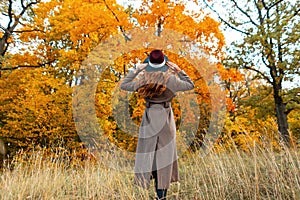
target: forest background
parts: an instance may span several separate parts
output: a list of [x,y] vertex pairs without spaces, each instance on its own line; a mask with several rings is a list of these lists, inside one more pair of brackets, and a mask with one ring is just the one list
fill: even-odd
[[179,156],[180,183],[172,185],[168,193],[168,199],[300,199],[300,161],[299,156],[300,128],[300,85],[299,80],[300,0],[289,1],[285,0],[226,0],[222,1],[210,0],[156,0],[130,1],[96,0],[6,0],[0,3],[0,199],[147,199],[155,197],[155,190],[143,190],[133,185],[133,168],[138,129],[145,103],[137,94],[120,91],[119,85],[128,70],[144,60],[152,49],[161,48],[169,59],[179,65],[191,78],[195,84],[195,90],[178,94],[172,103],[177,129],[177,144]]

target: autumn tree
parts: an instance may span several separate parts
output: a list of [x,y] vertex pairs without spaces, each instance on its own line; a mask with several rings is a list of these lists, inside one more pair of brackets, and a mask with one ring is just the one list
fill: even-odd
[[66,0],[62,1],[49,1],[40,3],[39,7],[35,9],[35,14],[34,23],[27,25],[24,29],[34,28],[36,30],[43,30],[24,34],[20,37],[24,41],[35,41],[36,45],[34,52],[38,60],[47,61],[51,67],[55,76],[67,78],[68,83],[70,86],[74,83],[76,75],[82,62],[96,45],[113,35],[119,33],[119,30],[125,34],[125,30],[131,27],[127,14],[122,7],[118,5],[115,1],[101,0],[90,1],[86,0],[75,1],[71,0]]
[[[286,98],[283,86],[284,82],[292,83],[299,74],[299,58],[300,54],[298,48],[300,40],[300,34],[298,34],[300,30],[299,21],[300,1],[268,0],[246,0],[242,1],[230,0],[226,0],[221,3],[218,1],[205,2],[208,7],[216,13],[221,21],[225,25],[241,34],[243,39],[233,42],[228,51],[228,56],[224,63],[226,67],[249,70],[255,73],[268,84],[272,85],[272,91],[278,128],[284,142],[289,145],[290,136],[288,128],[287,116],[291,110],[285,106],[290,102]],[[219,7],[227,8],[225,13],[218,9]]]
[[0,137],[4,140],[8,147],[8,152],[10,156],[14,156],[17,151],[21,150],[27,152],[34,150],[38,150],[45,149],[45,152],[58,151],[69,154],[72,150],[81,148],[80,140],[77,134],[72,116],[72,103],[71,99],[72,89],[66,85],[64,80],[55,78],[47,70],[42,68],[32,69],[18,69],[14,70],[10,73],[4,73],[0,80]]
[[[113,34],[124,31],[130,24],[127,17],[127,13],[113,1],[84,1],[42,1],[31,2],[23,0],[19,1],[9,1],[9,6],[3,2],[1,5],[4,11],[8,10],[6,15],[10,18],[7,28],[1,27],[4,32],[2,35],[6,42],[4,48],[6,55],[2,61],[2,72],[1,87],[0,121],[1,135],[10,146],[8,150],[12,152],[18,149],[31,149],[35,147],[58,148],[61,143],[66,148],[80,147],[80,141],[77,135],[72,114],[72,87],[84,79],[76,76],[82,62],[90,52],[92,48]],[[11,41],[16,42],[13,51],[8,48]],[[17,13],[21,10],[16,8],[22,8],[23,17]],[[38,68],[27,72],[28,67]],[[8,40],[5,40],[5,34],[11,36]],[[18,33],[13,41],[11,37]],[[86,15],[86,13],[93,13],[93,15]]]
[[[210,56],[217,60],[222,58],[222,48],[224,44],[224,37],[222,33],[219,29],[219,23],[201,11],[198,13],[190,12],[184,3],[172,1],[161,1],[157,0],[151,2],[147,1],[143,1],[141,8],[131,10],[132,21],[136,22],[136,28],[141,29],[141,35],[132,35],[131,40],[126,44],[134,46],[134,41],[144,45],[143,48],[130,52],[124,52],[124,56],[120,57],[113,68],[121,73],[124,68],[132,67],[132,63],[142,62],[154,47],[159,48],[163,47],[166,54],[171,60],[181,66],[191,77],[195,83],[196,87],[195,92],[198,96],[198,104],[202,107],[201,112],[201,120],[199,121],[200,127],[196,134],[195,141],[192,142],[193,149],[199,149],[204,135],[210,124],[212,109],[211,102],[213,98],[211,94],[212,90],[217,93],[218,89],[213,90],[214,84],[208,85],[211,80],[205,79],[209,76],[213,76],[218,72],[223,80],[227,79],[233,81],[240,80],[241,76],[236,70],[227,70],[219,63],[215,69],[211,64],[203,62],[197,64],[199,66],[193,66],[189,61],[184,59],[194,48],[203,50],[205,54],[197,55],[195,59],[200,59],[201,57]],[[132,109],[132,119],[140,119],[143,113],[142,110],[143,101],[133,99],[138,106],[134,105]],[[173,102],[173,109],[178,110],[175,114],[177,116],[179,111],[175,102]],[[181,43],[180,48],[174,47],[176,43]],[[167,33],[176,34],[173,38]],[[149,33],[148,29],[154,29],[155,31]],[[102,105],[104,105],[103,99],[99,99]],[[141,37],[142,39],[132,38],[133,37]],[[210,132],[218,132],[216,129]],[[222,102],[222,97],[218,99]],[[192,116],[192,112],[187,114]],[[109,117],[107,123],[111,120]],[[180,122],[180,117],[177,122]],[[121,134],[114,134],[119,136]]]

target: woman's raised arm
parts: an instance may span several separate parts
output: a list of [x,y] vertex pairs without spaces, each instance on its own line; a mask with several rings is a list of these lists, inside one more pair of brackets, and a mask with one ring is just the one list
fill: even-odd
[[139,86],[138,85],[138,81],[133,81],[138,74],[143,70],[145,69],[148,64],[146,63],[144,64],[139,64],[135,70],[130,70],[129,72],[122,82],[120,86],[120,87],[122,90],[131,91],[135,91],[137,90]]

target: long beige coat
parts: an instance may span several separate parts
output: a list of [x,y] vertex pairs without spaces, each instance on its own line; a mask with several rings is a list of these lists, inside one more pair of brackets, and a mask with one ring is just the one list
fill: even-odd
[[[148,101],[154,102],[150,107],[145,109],[139,131],[139,138],[136,152],[135,169],[135,183],[144,188],[149,188],[152,171],[157,171],[158,185],[158,189],[168,189],[171,182],[175,182],[179,181],[176,145],[176,128],[173,113],[171,106],[167,107],[162,104],[157,104],[163,102],[170,102],[177,91],[182,91],[194,89],[194,85],[189,77],[184,71],[178,72],[178,77],[175,75],[171,75],[167,83],[167,90],[161,95]],[[129,91],[136,91],[140,86],[137,81],[133,81],[137,75],[137,72],[130,71],[121,84],[121,89]]]

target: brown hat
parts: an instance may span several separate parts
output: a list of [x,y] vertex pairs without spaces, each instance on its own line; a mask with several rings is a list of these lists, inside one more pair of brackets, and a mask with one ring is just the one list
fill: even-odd
[[149,58],[149,65],[154,68],[160,68],[164,66],[166,62],[165,57],[162,51],[160,50],[154,50],[152,51],[151,52]]

